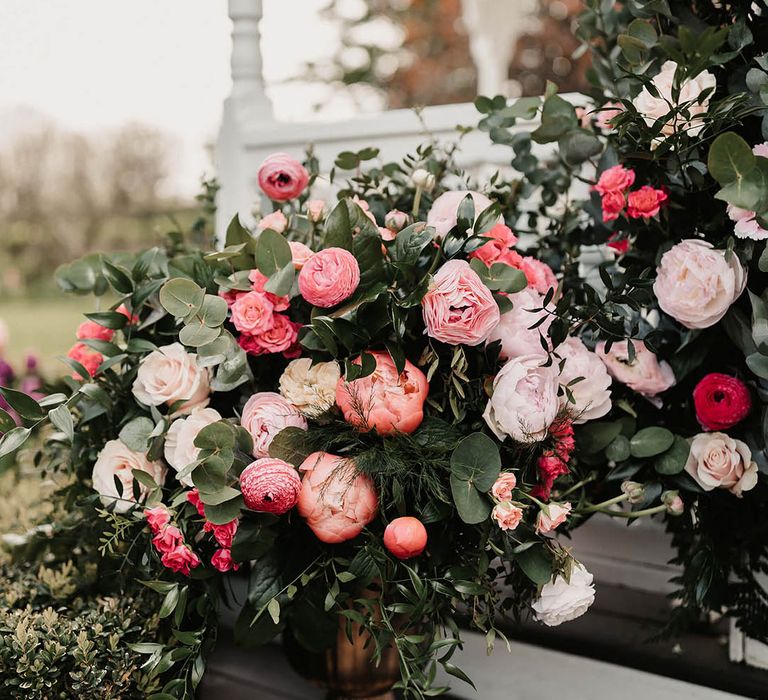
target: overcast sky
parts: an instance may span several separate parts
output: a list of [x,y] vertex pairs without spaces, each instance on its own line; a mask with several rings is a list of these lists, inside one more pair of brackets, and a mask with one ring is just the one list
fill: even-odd
[[[216,136],[223,100],[230,90],[229,60],[231,24],[227,15],[226,0],[0,0],[0,139],[5,139],[29,121],[29,113],[19,108],[30,108],[73,130],[94,131],[112,128],[133,119],[157,126],[177,136],[180,145],[174,180],[183,193],[195,192],[200,175],[207,165],[205,145]],[[265,0],[262,45],[268,82],[273,83],[293,73],[308,59],[332,52],[335,33],[317,23],[317,10],[326,0]],[[301,118],[311,102],[302,98],[300,87],[277,87],[271,90],[279,118]]]

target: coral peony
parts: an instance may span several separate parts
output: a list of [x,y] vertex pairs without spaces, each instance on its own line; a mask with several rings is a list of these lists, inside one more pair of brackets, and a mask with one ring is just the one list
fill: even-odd
[[298,276],[299,291],[304,299],[310,304],[323,308],[330,308],[345,300],[356,290],[360,280],[360,270],[358,262],[350,252],[344,249],[332,247],[320,251],[312,256],[304,264]]
[[302,164],[294,158],[284,153],[278,153],[269,156],[263,162],[258,171],[257,175],[259,186],[270,199],[278,201],[287,201],[298,197],[305,189],[309,181],[309,174]]
[[276,392],[260,392],[251,396],[246,403],[242,411],[241,424],[249,433],[253,439],[253,456],[259,458],[269,456],[269,447],[273,439],[280,431],[289,426],[296,427],[306,430],[308,425],[306,420],[297,409]]
[[307,457],[299,469],[304,472],[298,503],[298,511],[318,538],[325,543],[339,543],[356,537],[368,523],[375,518],[378,508],[378,497],[372,481],[368,476],[355,473],[354,461],[323,452],[315,452]]
[[248,465],[240,475],[240,486],[246,507],[252,510],[267,512],[280,515],[293,508],[297,501],[301,490],[301,479],[293,466],[279,459],[269,458],[262,458]]
[[412,558],[420,555],[426,547],[428,537],[426,529],[419,519],[412,517],[398,517],[388,524],[385,530],[383,540],[385,548],[397,558],[403,560]]
[[[384,436],[396,433],[412,433],[423,421],[423,406],[428,394],[429,387],[425,374],[407,359],[403,371],[399,376],[394,363],[388,352],[374,351],[367,354],[372,355],[376,362],[376,369],[367,376],[348,382],[343,378],[338,379],[336,390],[336,401],[348,422],[364,431],[375,429],[378,434]],[[355,365],[361,363],[360,357],[354,360]]]
[[706,430],[721,430],[729,428],[743,420],[750,412],[752,405],[751,397],[748,387],[738,378],[719,373],[709,373],[697,384],[693,391],[693,397],[697,418],[701,426]]

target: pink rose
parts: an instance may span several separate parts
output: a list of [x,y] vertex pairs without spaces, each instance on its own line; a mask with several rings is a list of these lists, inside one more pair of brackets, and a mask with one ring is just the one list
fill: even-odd
[[239,296],[231,306],[231,319],[237,330],[250,335],[260,334],[272,327],[273,323],[274,306],[263,293],[252,291]]
[[378,508],[378,497],[372,481],[367,475],[355,474],[354,461],[323,452],[315,452],[307,457],[299,468],[304,474],[297,509],[319,540],[328,543],[339,543],[353,538],[360,534],[363,528],[375,518]]
[[239,525],[239,520],[236,518],[224,524],[212,524],[211,530],[217,543],[222,547],[227,548],[231,547]]
[[308,201],[306,206],[307,208],[307,215],[311,222],[317,223],[321,221],[323,217],[325,209],[325,204],[324,200],[314,199]]
[[[504,360],[517,356],[534,354],[543,355],[548,354],[541,343],[542,335],[549,346],[548,332],[555,316],[542,309],[543,296],[538,293],[533,287],[527,287],[519,292],[509,295],[508,299],[513,305],[512,309],[501,315],[498,325],[491,331],[486,342],[490,343],[501,340],[500,358]],[[549,310],[554,312],[554,307],[550,304]]]
[[522,509],[508,501],[504,501],[495,505],[491,513],[491,517],[503,531],[510,531],[516,529],[522,519],[523,515]]
[[199,557],[186,545],[179,545],[174,549],[163,554],[161,558],[161,562],[166,568],[189,577],[192,568],[195,568],[201,564]]
[[494,498],[499,501],[507,501],[511,500],[513,491],[516,487],[517,481],[515,474],[511,472],[502,472],[493,485],[491,489],[491,492]]
[[241,425],[246,429],[253,439],[253,455],[258,458],[269,456],[269,446],[276,435],[285,428],[291,426],[307,430],[308,425],[306,420],[302,414],[279,394],[272,392],[260,392],[251,396],[243,408],[241,420]]
[[383,542],[386,549],[398,559],[405,560],[421,555],[426,547],[428,537],[427,532],[422,522],[413,517],[398,517],[388,524],[384,533]]
[[115,312],[124,315],[128,320],[129,325],[133,325],[138,323],[140,319],[138,314],[132,314],[128,309],[125,304],[120,304],[115,310]]
[[526,355],[509,360],[494,379],[492,395],[488,402],[483,416],[488,426],[501,441],[508,436],[521,443],[529,443],[542,440],[546,437],[548,429],[555,419],[559,408],[558,389],[558,374],[556,365],[542,366],[543,358],[539,355]]
[[161,505],[151,508],[145,509],[144,514],[148,525],[151,531],[156,534],[171,521],[171,517],[170,513],[166,507]]
[[[730,219],[735,222],[734,231],[736,237],[744,239],[759,240],[764,240],[768,239],[768,231],[759,225],[756,218],[756,212],[742,209],[733,205],[729,204],[727,208],[727,213]],[[768,158],[768,142],[753,146],[753,153],[759,157]]]
[[[478,215],[492,204],[491,200],[484,195],[477,192],[465,190],[461,191],[447,191],[435,199],[427,215],[427,225],[434,227],[437,236],[444,237],[457,223],[458,209],[461,203],[468,194],[472,197],[475,207],[475,215]],[[500,215],[497,223],[503,223],[503,219]]]
[[266,158],[260,167],[257,174],[259,186],[270,199],[278,201],[287,201],[298,197],[306,187],[309,181],[309,174],[302,164],[294,158],[284,153],[277,153]]
[[496,262],[507,262],[505,258],[517,241],[517,238],[510,228],[501,222],[481,235],[491,240],[470,253],[468,258],[477,258],[483,261],[489,267]]
[[288,228],[288,219],[282,211],[277,210],[262,217],[257,226],[257,231],[260,231],[270,229],[278,233],[282,233]]
[[604,364],[598,356],[589,350],[578,337],[570,337],[556,348],[556,352],[563,362],[559,380],[562,387],[567,387],[573,401],[570,401],[566,392],[562,397],[562,405],[573,417],[573,422],[579,424],[602,417],[611,410],[611,378]]
[[565,522],[572,509],[571,503],[555,503],[553,502],[543,507],[538,514],[536,524],[536,530],[537,534],[547,534],[553,531],[560,525]]
[[[188,417],[175,420],[167,431],[164,447],[164,454],[166,462],[177,472],[181,471],[188,465],[197,460],[201,450],[194,445],[194,441],[200,431],[205,427],[222,419],[222,417],[216,410],[209,408],[194,410]],[[191,476],[187,475],[178,480],[185,486],[193,486]]]
[[629,358],[628,342],[627,340],[612,343],[609,353],[605,351],[606,345],[605,341],[598,343],[595,351],[598,357],[602,360],[611,376],[631,389],[649,399],[653,398],[673,386],[676,382],[671,366],[666,361],[659,361],[654,353],[649,350],[642,341],[632,340],[635,356],[631,362]]
[[611,193],[622,193],[628,189],[634,182],[636,176],[634,170],[625,168],[621,165],[617,165],[605,170],[600,176],[593,189],[601,195],[605,195]]
[[198,489],[194,488],[187,492],[186,496],[186,500],[194,506],[201,517],[205,517],[205,509],[200,496]]
[[617,219],[624,209],[626,204],[626,198],[624,192],[608,192],[602,198],[601,203],[603,219],[604,222],[609,222]]
[[[67,352],[67,357],[81,364],[91,378],[94,376],[103,361],[103,356],[83,343],[77,343]],[[77,372],[73,372],[72,377],[77,380],[85,381],[87,378],[83,377]]]
[[722,319],[730,307],[742,293],[746,285],[747,275],[736,255],[732,253],[728,260],[725,251],[714,248],[710,243],[696,239],[687,239],[675,245],[662,256],[653,288],[661,309],[688,329],[698,329],[710,327]]
[[290,300],[290,296],[278,296],[270,292],[266,291],[265,286],[268,281],[267,277],[257,269],[252,269],[249,274],[249,280],[252,286],[252,290],[256,292],[262,293],[273,306],[275,312],[283,311],[289,308]]
[[349,297],[357,288],[360,281],[360,271],[358,263],[354,256],[347,250],[331,247],[315,253],[303,266],[298,277],[299,290],[303,298],[310,304],[323,308],[333,307]]
[[658,214],[663,203],[667,201],[668,195],[664,190],[645,185],[639,189],[628,194],[627,203],[627,213],[630,218],[642,218],[646,221]]
[[81,340],[86,339],[95,339],[107,341],[111,341],[114,335],[114,331],[99,324],[93,321],[88,320],[80,324],[76,332],[76,337]]
[[227,548],[218,549],[211,557],[211,565],[217,570],[222,573],[225,573],[231,570],[236,571],[240,568],[239,564],[235,563],[232,557],[231,549]]
[[[425,374],[407,359],[402,373],[398,375],[395,365],[388,352],[372,351],[368,353],[375,358],[376,368],[372,374],[349,382],[340,377],[336,386],[336,400],[347,422],[364,431],[375,429],[378,434],[384,436],[399,433],[413,433],[423,420],[423,406],[429,391],[429,387]],[[360,364],[360,357],[354,360],[354,364]]]
[[183,543],[183,535],[179,529],[172,525],[167,525],[153,537],[152,542],[156,550],[161,553],[171,552]]
[[501,319],[499,309],[490,291],[466,261],[458,260],[449,260],[435,274],[428,290],[422,300],[423,316],[427,333],[431,337],[451,345],[463,344],[473,346],[478,345],[486,340]]
[[252,463],[244,469],[240,477],[240,486],[246,507],[252,510],[272,513],[278,515],[284,514],[296,505],[301,488],[301,479],[293,466],[279,459],[271,458],[263,458]]
[[557,280],[553,271],[549,266],[535,258],[527,256],[523,256],[520,263],[520,268],[525,274],[528,284],[538,292],[543,295],[547,293],[550,288],[556,289],[558,285]]
[[291,250],[293,266],[297,270],[301,270],[309,259],[314,253],[307,245],[298,241],[289,241],[289,245]]
[[705,492],[718,488],[724,488],[740,498],[744,492],[752,489],[757,484],[758,476],[757,464],[753,461],[749,447],[743,442],[720,432],[698,434],[690,440],[690,450],[685,469]]
[[243,334],[238,338],[238,343],[247,353],[252,355],[271,354],[288,351],[296,342],[298,337],[298,330],[302,324],[295,323],[283,314],[273,314],[273,326],[257,335]]
[[176,413],[189,413],[198,408],[208,405],[210,390],[210,377],[208,369],[199,365],[197,355],[189,352],[179,343],[173,343],[151,352],[141,362],[132,389],[133,397],[146,406],[173,405],[183,401],[182,405],[176,409]]

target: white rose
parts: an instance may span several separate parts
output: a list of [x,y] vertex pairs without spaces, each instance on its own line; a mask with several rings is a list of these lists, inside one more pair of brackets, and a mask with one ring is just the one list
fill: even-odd
[[[111,440],[106,443],[98,456],[92,472],[92,482],[94,490],[100,494],[102,502],[106,505],[115,502],[114,511],[121,513],[127,511],[135,501],[133,490],[133,471],[138,470],[147,472],[159,486],[165,483],[166,468],[160,463],[149,461],[144,453],[136,452],[130,449],[120,440]],[[139,484],[140,502],[144,499],[147,489],[143,484]],[[116,476],[122,486],[122,493],[118,492],[115,482]]]
[[[521,291],[508,296],[509,301],[513,304],[513,308],[501,315],[499,322],[488,337],[487,344],[497,340],[501,341],[500,359],[508,359],[518,356],[536,354],[544,356],[547,354],[541,343],[541,334],[547,339],[548,330],[554,317],[545,311],[532,312],[533,309],[541,309],[543,298],[533,287],[527,287]],[[535,328],[530,328],[543,318],[546,320]]]
[[336,388],[340,375],[340,370],[337,362],[321,362],[313,365],[310,358],[301,358],[291,361],[288,365],[279,380],[279,390],[281,395],[304,415],[310,417],[316,417],[329,410],[335,404]]
[[660,96],[655,98],[645,87],[633,101],[634,105],[649,127],[653,127],[658,120],[666,118],[673,107],[682,107],[691,116],[687,117],[682,113],[677,113],[666,120],[662,129],[663,136],[667,137],[679,131],[685,131],[691,136],[697,136],[704,127],[702,115],[708,111],[711,94],[699,102],[702,92],[716,87],[716,79],[710,72],[704,71],[696,76],[682,81],[678,102],[673,101],[674,76],[679,65],[673,61],[666,61],[652,81]]
[[509,360],[494,379],[493,392],[483,416],[487,424],[501,441],[508,436],[519,442],[528,443],[544,440],[548,428],[558,414],[558,371],[554,363],[547,367],[541,366],[544,360],[540,355],[526,355]]
[[745,491],[751,490],[757,484],[758,476],[757,464],[752,459],[751,451],[745,443],[720,432],[699,433],[690,442],[690,450],[685,469],[706,492],[718,488],[724,488],[740,498]]
[[[171,425],[167,433],[164,446],[164,457],[169,464],[177,473],[197,459],[200,451],[194,444],[194,440],[202,429],[211,424],[222,420],[222,416],[216,410],[208,408],[194,410],[188,417],[175,420]],[[191,488],[193,484],[190,474],[179,479],[180,483]]]
[[196,354],[188,353],[180,343],[173,343],[150,353],[142,361],[132,388],[135,398],[144,405],[157,406],[164,404],[170,406],[179,401],[185,401],[177,413],[188,413],[196,408],[208,405],[210,389],[208,369],[199,366]]
[[539,598],[533,603],[532,607],[538,620],[549,626],[557,626],[564,622],[578,618],[585,613],[595,600],[595,589],[593,583],[593,576],[580,563],[575,563],[572,569],[569,582],[559,575],[552,581],[547,582],[542,588]]
[[[573,414],[573,422],[579,424],[602,417],[611,410],[611,378],[602,360],[594,353],[589,350],[579,338],[570,337],[556,348],[556,352],[564,361],[559,381],[562,387],[568,387],[574,402],[570,402],[566,392],[561,398],[562,405]],[[568,385],[577,378],[582,378],[574,384]]]

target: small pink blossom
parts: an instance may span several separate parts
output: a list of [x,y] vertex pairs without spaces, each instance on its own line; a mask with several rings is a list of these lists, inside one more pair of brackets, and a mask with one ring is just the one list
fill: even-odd
[[536,532],[539,534],[548,534],[565,522],[573,506],[569,503],[550,503],[541,509],[537,517],[536,526]]
[[288,351],[296,343],[298,336],[298,330],[302,324],[295,323],[283,314],[274,314],[272,318],[273,322],[272,327],[257,335],[243,334],[238,337],[238,344],[249,354],[254,355],[271,354]]
[[220,546],[226,548],[230,548],[232,544],[239,525],[239,520],[236,518],[231,521],[222,525],[213,524],[212,530],[214,537]]
[[217,570],[222,573],[225,573],[231,570],[236,571],[240,568],[239,564],[235,563],[232,557],[231,549],[227,548],[223,548],[217,550],[212,556],[211,561],[211,565]]
[[510,531],[516,529],[522,519],[523,515],[522,509],[508,501],[503,501],[494,507],[491,514],[492,518],[503,531]]
[[609,193],[624,192],[634,183],[636,175],[632,169],[628,169],[621,165],[616,165],[604,171],[600,176],[594,188],[600,195],[605,195]]
[[309,174],[302,164],[294,158],[284,153],[277,153],[266,158],[260,167],[257,175],[260,188],[271,199],[277,201],[287,201],[298,197],[306,187],[309,181]]
[[269,302],[272,304],[275,312],[283,311],[289,308],[290,302],[289,296],[278,296],[270,292],[266,291],[266,285],[268,281],[267,277],[257,269],[252,269],[249,274],[249,280],[251,283],[253,291],[264,294]]
[[288,219],[282,211],[276,210],[261,218],[257,225],[257,230],[260,231],[270,229],[278,233],[282,233],[288,228]]
[[626,203],[626,198],[624,192],[611,192],[603,195],[601,202],[602,213],[604,222],[616,220],[624,210]]
[[[94,376],[98,368],[103,361],[103,356],[83,343],[76,343],[67,354],[67,357],[80,363],[90,377]],[[84,381],[86,378],[80,376],[79,372],[72,372],[72,378]]]
[[493,497],[499,501],[509,501],[512,497],[512,491],[516,488],[517,480],[515,474],[511,472],[502,472],[493,485],[491,491]]
[[198,513],[201,517],[205,517],[205,512],[204,505],[201,500],[199,492],[197,488],[194,488],[187,492],[186,497],[187,501],[193,505],[196,509]]
[[322,220],[326,206],[324,201],[319,199],[315,199],[307,201],[307,215],[311,222],[317,223]]

